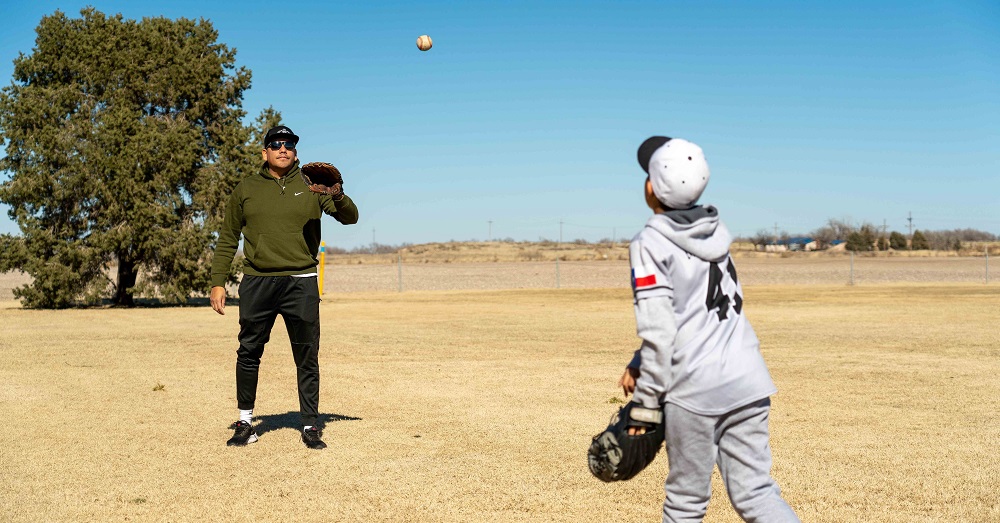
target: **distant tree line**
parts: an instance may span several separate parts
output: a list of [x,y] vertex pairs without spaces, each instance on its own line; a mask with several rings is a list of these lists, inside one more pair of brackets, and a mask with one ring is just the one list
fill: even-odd
[[914,230],[911,240],[899,231],[885,231],[873,224],[866,222],[856,225],[847,220],[829,219],[826,224],[806,234],[792,235],[785,231],[774,232],[766,229],[760,229],[753,235],[742,240],[749,242],[759,250],[773,244],[786,244],[791,237],[808,237],[815,241],[817,250],[826,249],[838,243],[844,243],[847,250],[857,252],[896,250],[961,250],[963,243],[998,241],[998,235],[970,228],[962,229],[931,231]]
[[[357,254],[390,254],[415,245],[409,241],[399,244],[385,244],[375,243],[348,248],[327,245],[325,249],[328,254],[342,255]],[[580,238],[564,242],[560,245],[591,246],[606,246],[611,245],[628,246],[629,238],[621,238],[613,242],[611,238],[603,238],[593,242]],[[499,243],[536,245],[542,247],[556,247],[560,242],[540,237],[537,242],[527,241],[519,241],[511,237],[494,240]],[[452,239],[447,243],[476,243],[481,241],[474,239],[459,241]]]
[[404,243],[397,245],[373,243],[368,245],[355,247],[350,249],[327,245],[325,248],[328,254],[389,254],[397,252],[414,244],[410,243]]

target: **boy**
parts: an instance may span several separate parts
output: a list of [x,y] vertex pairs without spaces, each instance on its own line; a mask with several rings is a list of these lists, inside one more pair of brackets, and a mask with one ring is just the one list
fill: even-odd
[[[759,350],[759,341],[742,311],[742,291],[729,251],[731,236],[713,206],[695,206],[708,181],[710,172],[701,148],[685,140],[656,136],[647,139],[638,150],[638,161],[648,175],[645,184],[645,202],[655,213],[629,245],[637,332],[642,342],[619,382],[626,395],[633,393],[633,401],[647,408],[663,408],[669,471],[665,486],[663,522],[700,521],[705,515],[711,492],[711,474],[717,462],[733,507],[745,521],[776,522],[799,521],[770,475],[771,455],[767,422],[771,395],[777,392]],[[630,428],[630,433],[640,433],[646,429]]]

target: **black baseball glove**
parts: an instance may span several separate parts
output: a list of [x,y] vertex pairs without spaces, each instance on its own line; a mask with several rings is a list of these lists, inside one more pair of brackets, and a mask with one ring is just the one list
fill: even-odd
[[[619,410],[605,431],[593,437],[588,453],[588,466],[594,476],[605,482],[620,481],[631,479],[649,465],[654,459],[664,441],[663,411],[659,409],[648,409],[635,402],[631,402]],[[629,427],[641,427],[646,429],[645,434],[630,436],[628,432]]]
[[329,195],[338,200],[343,197],[343,181],[341,173],[334,165],[324,162],[311,162],[305,164],[300,167],[304,181],[312,192]]

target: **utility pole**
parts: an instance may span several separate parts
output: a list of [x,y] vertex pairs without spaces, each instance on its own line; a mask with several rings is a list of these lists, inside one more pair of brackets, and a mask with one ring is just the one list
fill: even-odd
[[559,241],[560,247],[563,240],[563,225],[564,221],[560,220],[559,225],[560,225],[559,234]]
[[908,212],[908,219],[907,217],[908,222],[910,243],[909,244],[909,250],[912,250],[913,230],[912,215],[912,211]]
[[372,239],[373,237],[372,244],[372,253],[374,254],[376,249],[375,230],[375,228],[373,228],[372,231]]
[[886,250],[888,250],[888,239],[886,235],[887,227],[887,223],[886,219],[883,219],[883,223],[882,234],[881,238],[878,242],[879,251],[883,246],[882,242],[884,239],[885,243]]
[[491,220],[488,221],[489,227],[489,237],[488,235],[489,240],[487,241],[492,241],[492,225],[493,221]]
[[774,241],[776,247],[778,243],[778,224],[779,223],[775,222],[774,229]]

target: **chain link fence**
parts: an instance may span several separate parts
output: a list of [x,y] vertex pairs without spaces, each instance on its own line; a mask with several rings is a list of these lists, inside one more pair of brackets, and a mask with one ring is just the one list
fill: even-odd
[[[446,290],[560,288],[625,288],[630,286],[630,271],[628,262],[623,260],[467,263],[408,263],[398,259],[395,264],[372,264],[342,265],[328,263],[325,270],[324,293],[358,292],[388,292]],[[739,280],[745,285],[852,285],[899,283],[996,283],[996,278],[989,275],[988,257],[890,257],[848,256],[807,257],[787,256],[761,257],[735,257]]]
[[[324,275],[324,294],[354,292],[394,292],[417,291],[582,288],[627,288],[630,284],[629,262],[619,259],[596,261],[550,261],[451,263],[408,263],[398,258],[396,263],[341,264],[328,259]],[[974,283],[996,285],[1000,278],[996,266],[990,274],[990,258],[983,256],[897,257],[851,255],[810,257],[802,254],[763,256],[737,254],[735,258],[739,278],[743,285],[871,285],[895,283]],[[0,300],[13,300],[13,289],[32,281],[29,275],[17,271],[0,274]],[[231,286],[230,297],[237,294],[237,286]]]

